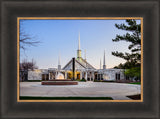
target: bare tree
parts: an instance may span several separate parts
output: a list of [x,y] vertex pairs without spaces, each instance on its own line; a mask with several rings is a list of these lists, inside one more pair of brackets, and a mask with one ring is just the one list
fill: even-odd
[[[20,20],[20,30],[19,35],[20,49],[22,49],[24,51],[30,46],[37,46],[38,43],[40,43],[40,41],[36,40],[37,39],[30,34],[27,34],[24,27],[25,20]],[[36,62],[32,59],[32,61],[27,61],[27,59],[25,59],[20,63],[19,67],[20,66],[19,70],[20,74],[20,80],[23,81],[28,79],[28,70],[33,70],[39,68],[36,66]],[[25,55],[25,52],[24,53]]]
[[37,40],[36,39],[36,38],[32,36],[31,35],[26,33],[24,29],[23,24],[25,21],[26,20],[20,20],[20,30],[19,34],[20,48],[24,50],[27,48],[25,47],[31,46],[35,46],[39,43],[41,42]]
[[29,62],[29,61],[26,60],[28,59],[24,59],[22,62],[21,64],[20,62],[20,80],[23,81],[26,79],[28,79],[28,71],[31,70],[38,69],[38,66],[37,68],[35,60],[31,59],[33,60]]
[[21,62],[23,63],[20,63],[20,70],[29,70],[30,69],[31,70],[38,69],[37,65],[36,67],[36,62],[33,58],[32,61],[28,62],[30,61],[27,61],[27,59],[25,59]]

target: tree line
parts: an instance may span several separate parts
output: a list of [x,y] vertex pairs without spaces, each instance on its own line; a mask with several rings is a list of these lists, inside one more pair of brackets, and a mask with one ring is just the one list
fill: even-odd
[[138,24],[136,20],[132,19],[128,19],[125,21],[126,23],[119,24],[115,24],[115,27],[118,29],[122,30],[127,31],[127,33],[123,35],[119,35],[117,34],[115,39],[112,39],[113,42],[117,42],[124,41],[131,43],[130,44],[128,47],[131,53],[123,52],[116,51],[112,52],[112,56],[113,55],[120,58],[124,59],[126,62],[122,64],[121,62],[118,66],[113,67],[116,68],[125,69],[125,75],[130,77],[132,78],[139,79],[140,81],[141,75],[141,23]]
[[[24,51],[24,53],[26,49],[31,46],[37,46],[38,43],[39,45],[40,41],[36,40],[36,38],[32,36],[31,35],[26,33],[23,26],[24,20],[20,20],[20,26],[19,39],[20,45],[19,43],[21,51]],[[33,58],[31,61],[26,60],[28,59],[23,59],[19,64],[20,76],[20,80],[23,81],[27,80],[28,78],[28,71],[31,70],[38,69],[38,65],[37,67],[36,62]]]

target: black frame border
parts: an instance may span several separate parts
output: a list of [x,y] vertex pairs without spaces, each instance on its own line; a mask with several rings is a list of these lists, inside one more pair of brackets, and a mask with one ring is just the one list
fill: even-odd
[[[109,1],[101,0],[92,0],[94,1],[86,0],[76,0],[78,1],[70,0],[48,0],[44,1],[40,0],[1,0],[1,59],[1,81],[0,79],[1,87],[0,91],[1,95],[0,101],[1,107],[1,118],[68,118],[133,118],[159,118],[159,0],[133,0],[129,1],[123,0],[107,0]],[[143,76],[144,102],[17,102],[17,69],[16,71],[17,63],[17,17],[143,17],[143,24],[144,28],[143,35]]]

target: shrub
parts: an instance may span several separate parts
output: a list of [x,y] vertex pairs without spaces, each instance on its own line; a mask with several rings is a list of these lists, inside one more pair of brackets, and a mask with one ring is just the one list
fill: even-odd
[[84,79],[76,79],[76,81],[85,82],[87,81]]

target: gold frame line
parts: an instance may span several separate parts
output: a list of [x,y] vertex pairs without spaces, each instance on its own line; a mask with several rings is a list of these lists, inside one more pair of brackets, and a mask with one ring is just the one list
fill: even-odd
[[[143,102],[143,17],[17,17],[17,102]],[[28,19],[33,20],[119,20],[132,19],[141,20],[141,100],[21,100],[19,99],[20,93],[19,89],[20,91],[19,74],[19,65],[20,55],[19,57],[20,53],[19,38],[20,26],[19,21],[22,20],[30,20]]]

